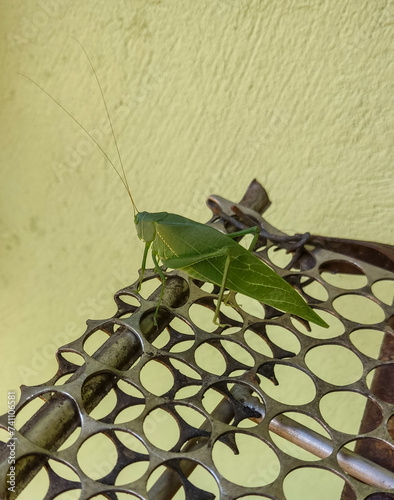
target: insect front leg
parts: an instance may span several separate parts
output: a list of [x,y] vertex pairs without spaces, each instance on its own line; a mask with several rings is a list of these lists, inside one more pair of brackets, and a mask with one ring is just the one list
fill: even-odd
[[154,324],[157,328],[157,317],[158,313],[161,303],[165,288],[166,278],[160,267],[156,254],[152,251],[152,259],[154,263],[155,267],[155,270],[159,275],[162,282],[162,285],[159,298],[156,309],[154,314],[153,321]]
[[150,248],[151,242],[146,242],[144,250],[143,258],[141,268],[141,275],[139,283],[137,290],[137,292],[139,292],[141,288],[144,274],[145,273],[147,257],[149,248]]

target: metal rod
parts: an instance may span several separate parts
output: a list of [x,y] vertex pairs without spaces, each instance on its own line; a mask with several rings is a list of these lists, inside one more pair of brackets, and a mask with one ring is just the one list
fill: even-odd
[[[60,399],[56,395],[49,398],[45,405],[20,429],[19,434],[46,450],[53,451],[59,448],[80,424],[79,418],[76,406],[68,399]],[[128,369],[140,355],[140,344],[129,330],[121,328],[117,330],[92,357],[96,360],[120,370]],[[34,454],[16,461],[15,469],[15,491],[3,491],[4,498],[11,500],[15,499],[47,462],[47,458],[42,455]],[[83,386],[82,397],[83,404],[87,412],[91,412],[116,384],[116,379],[110,374],[100,374],[87,381]],[[187,286],[184,280],[174,277],[168,279],[163,298],[163,303],[171,307],[179,302],[181,295],[187,293]],[[151,335],[157,335],[173,317],[163,309],[158,316],[159,328],[154,327],[151,315],[146,317],[141,323],[141,329],[146,328],[147,339]],[[68,383],[79,378],[84,370],[84,365],[73,374]],[[155,300],[161,291],[159,287],[149,299]],[[5,459],[1,468],[9,470]],[[0,484],[0,499],[1,497],[1,488],[5,486]]]

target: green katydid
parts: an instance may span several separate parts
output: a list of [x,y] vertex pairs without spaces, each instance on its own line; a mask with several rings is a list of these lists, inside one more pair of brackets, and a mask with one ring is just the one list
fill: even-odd
[[[165,277],[159,266],[159,260],[168,268],[181,269],[193,278],[219,285],[220,289],[213,321],[217,321],[224,292],[226,288],[250,297],[264,303],[322,326],[328,326],[307,304],[297,292],[280,276],[251,252],[259,235],[259,228],[250,228],[230,234],[224,234],[212,227],[193,221],[182,216],[165,212],[154,213],[136,212],[135,221],[138,237],[145,242],[145,248],[142,266],[143,273],[148,252],[150,248],[155,267],[162,280],[164,291]],[[248,250],[232,239],[244,235],[254,231],[255,236]],[[160,303],[160,299],[155,313],[157,314]]]
[[[165,212],[153,213],[139,212],[131,194],[103,91],[94,67],[84,47],[80,44],[88,60],[99,87],[113,136],[121,168],[120,172],[99,144],[79,121],[40,86],[28,77],[26,77],[36,85],[70,116],[84,131],[102,152],[124,185],[132,204],[137,235],[145,243],[139,288],[142,283],[149,249],[157,272],[162,282],[161,292],[154,316],[155,324],[161,302],[166,280],[165,276],[160,266],[160,262],[168,268],[183,270],[193,278],[220,286],[214,318],[214,323],[218,322],[220,306],[226,289],[245,295],[273,307],[324,327],[328,326],[324,320],[314,312],[297,292],[289,284],[267,265],[251,252],[259,236],[260,230],[257,226],[225,235],[214,228],[179,215]],[[248,250],[233,239],[248,233],[254,233],[254,238]]]

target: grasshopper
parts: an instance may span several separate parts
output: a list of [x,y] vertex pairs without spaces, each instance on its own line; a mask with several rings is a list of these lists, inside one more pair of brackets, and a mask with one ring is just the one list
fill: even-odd
[[[30,77],[24,76],[38,87],[78,124],[102,152],[124,185],[132,204],[137,235],[145,243],[138,292],[142,285],[147,258],[150,250],[156,271],[162,282],[161,292],[154,316],[154,323],[157,324],[157,317],[165,286],[166,278],[160,266],[160,261],[166,268],[181,269],[193,278],[220,286],[213,322],[218,323],[220,307],[226,289],[249,297],[280,310],[300,317],[323,327],[328,327],[325,321],[313,311],[298,293],[282,278],[266,264],[251,252],[259,236],[261,230],[258,226],[227,234],[223,233],[214,228],[179,215],[165,212],[151,213],[145,211],[139,212],[133,198],[128,183],[109,112],[101,85],[93,65],[84,47],[77,40],[86,56],[97,82],[106,111],[121,168],[120,172],[100,145],[77,119]],[[233,239],[254,232],[254,236],[248,250]]]

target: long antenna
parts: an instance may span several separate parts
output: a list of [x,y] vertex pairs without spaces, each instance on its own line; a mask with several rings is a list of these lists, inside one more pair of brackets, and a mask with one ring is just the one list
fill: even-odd
[[79,40],[75,38],[73,39],[79,44],[83,51],[89,63],[95,77],[98,87],[100,91],[105,108],[106,112],[109,122],[113,139],[116,147],[118,157],[121,167],[122,175],[123,173],[124,184],[131,200],[134,208],[138,213],[137,208],[132,197],[128,183],[127,177],[124,169],[124,165],[122,160],[112,122],[103,91],[103,90],[95,69],[89,56],[86,50]]
[[116,148],[121,167],[121,170],[123,177],[107,154],[98,142],[84,126],[57,100],[53,97],[41,86],[31,78],[29,76],[19,73],[18,74],[31,82],[36,86],[54,102],[58,106],[83,130],[103,154],[118,176],[126,190],[132,203],[134,215],[139,212],[133,198],[128,183],[118,145],[114,131],[111,118],[109,112],[101,85],[96,72],[90,59],[86,51],[80,42],[75,39],[81,47],[87,58],[96,79],[102,98],[110,125],[112,135]]

